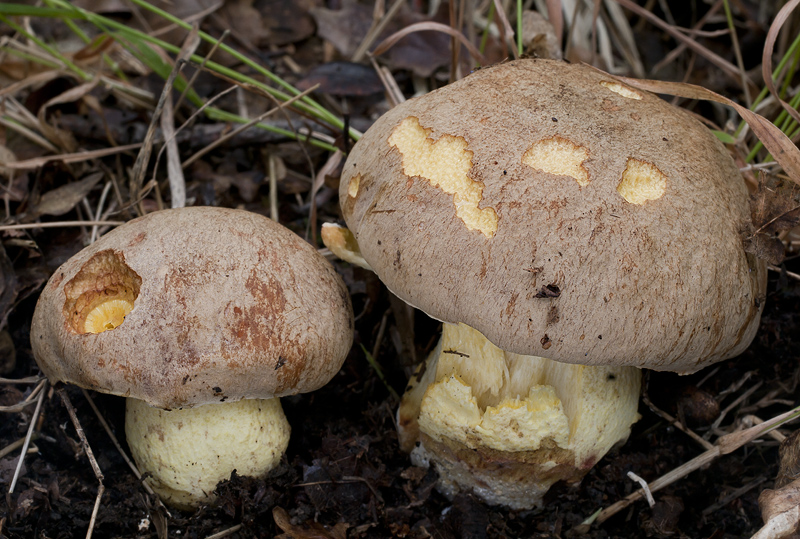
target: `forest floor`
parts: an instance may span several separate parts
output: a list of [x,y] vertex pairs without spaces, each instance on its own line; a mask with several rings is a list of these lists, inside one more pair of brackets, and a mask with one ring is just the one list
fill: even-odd
[[[515,511],[489,506],[468,495],[449,500],[435,490],[435,472],[415,467],[398,447],[395,419],[397,399],[413,367],[406,356],[408,342],[421,359],[432,347],[441,325],[422,314],[400,313],[376,275],[331,258],[349,288],[357,317],[355,343],[344,366],[328,385],[314,393],[281,399],[293,432],[280,467],[266,479],[234,478],[219,485],[217,501],[194,512],[166,511],[144,492],[78,387],[65,387],[104,476],[105,490],[92,537],[213,537],[376,538],[681,537],[718,539],[750,536],[762,526],[758,494],[773,485],[778,469],[778,436],[760,437],[656,492],[653,507],[640,499],[602,523],[579,527],[589,516],[640,489],[627,475],[631,471],[650,483],[704,452],[706,447],[676,427],[667,416],[675,417],[708,443],[742,428],[753,415],[765,421],[800,404],[800,258],[788,235],[789,257],[770,272],[765,309],[757,336],[744,354],[689,376],[646,371],[639,419],[627,443],[604,457],[578,485],[555,484],[538,510]],[[128,55],[113,41],[85,46],[60,18],[2,19],[23,25],[15,28],[0,21],[0,83],[4,122],[0,126],[0,175],[5,206],[0,254],[0,411],[0,539],[81,538],[88,528],[99,485],[59,396],[47,386],[13,493],[7,493],[18,467],[21,446],[33,419],[40,377],[29,343],[31,318],[40,289],[56,268],[90,241],[93,225],[32,227],[34,223],[132,219],[137,208],[127,203],[128,178],[139,151],[137,146],[73,163],[57,157],[80,149],[95,151],[143,142],[166,77]],[[208,2],[173,0],[168,10],[185,19],[204,9],[200,28],[219,38],[225,28],[233,29],[228,42],[302,90],[320,84],[313,96],[362,133],[390,104],[370,62],[349,63],[373,23],[373,3],[271,0]],[[321,248],[319,224],[339,221],[337,169],[328,149],[251,128],[198,158],[184,171],[188,204],[239,207],[270,216],[271,196],[280,222]],[[667,31],[628,9],[620,11],[638,47],[639,63],[627,63],[619,46],[609,52],[620,74],[695,83],[743,103],[742,81],[721,70],[704,52],[689,48],[654,70],[678,45]],[[737,46],[747,75],[760,84],[761,54],[775,11],[759,10],[760,2],[734,1],[738,45],[732,46],[720,1],[693,41],[735,66]],[[449,35],[419,32],[378,58],[406,96],[445,84],[450,76]],[[48,66],[16,52],[39,46],[21,36],[20,27],[59,49],[81,69],[99,71],[102,52],[125,62],[126,84],[139,90],[139,100],[120,94],[104,81],[80,80],[67,68]],[[230,124],[201,116],[177,137],[182,162],[233,128]],[[123,24],[150,32],[166,23],[126,1],[83,3]],[[692,28],[712,7],[694,2],[691,12],[668,2],[646,2],[653,15],[675,27]],[[261,96],[240,88],[219,98],[214,105],[253,118],[273,105]],[[418,21],[449,22],[446,4],[432,18],[419,11],[421,2],[402,2],[381,37]],[[170,205],[165,158],[147,173],[155,177],[139,207],[149,211]],[[93,393],[92,397],[124,448],[124,399]],[[290,131],[304,125],[331,138],[326,143],[343,148],[342,130],[295,115],[267,120]],[[731,132],[731,110],[699,101],[677,100],[722,131]],[[218,95],[232,83],[201,70],[192,86],[203,101]],[[570,59],[592,61],[586,27],[575,26]],[[509,51],[494,37],[484,51],[489,61],[501,61]],[[220,63],[262,80],[260,75],[224,53]],[[197,110],[185,101],[173,111],[178,126]],[[180,48],[187,32],[175,28],[159,37]],[[729,147],[741,166],[753,139]],[[603,7],[601,20],[608,29],[621,22]],[[796,15],[783,32],[796,36],[799,19]],[[84,21],[78,26],[93,36],[98,30]],[[2,168],[15,160],[37,166]],[[380,365],[384,383],[364,351]],[[593,58],[598,66],[608,69],[602,54]],[[774,107],[760,112],[769,118],[778,115]],[[156,135],[153,156],[163,144]]]

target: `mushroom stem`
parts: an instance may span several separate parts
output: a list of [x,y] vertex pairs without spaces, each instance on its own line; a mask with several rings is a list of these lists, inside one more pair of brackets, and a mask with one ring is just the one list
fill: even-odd
[[540,357],[520,355],[500,350],[476,330],[463,324],[444,324],[442,338],[419,374],[411,380],[398,413],[401,445],[408,451],[419,439],[420,443],[411,453],[412,461],[423,466],[432,463],[440,474],[440,490],[450,497],[462,490],[473,491],[490,503],[502,504],[519,510],[539,505],[546,490],[558,480],[577,481],[614,445],[627,439],[631,426],[638,418],[640,370],[632,367],[596,367],[559,363]]
[[278,399],[251,399],[230,403],[210,404],[188,409],[170,411],[152,407],[143,401],[129,397],[126,402],[125,431],[130,450],[142,474],[147,474],[146,481],[166,504],[184,510],[189,510],[214,499],[213,493],[218,483],[229,478],[234,470],[241,476],[261,477],[277,466],[288,445],[290,428]]

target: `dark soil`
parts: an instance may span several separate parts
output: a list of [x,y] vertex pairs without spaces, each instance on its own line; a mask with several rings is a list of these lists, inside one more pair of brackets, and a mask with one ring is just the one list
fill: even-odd
[[[149,537],[202,538],[225,532],[215,537],[374,538],[572,537],[580,535],[576,527],[593,514],[639,488],[626,474],[631,470],[649,482],[705,451],[646,404],[627,444],[607,456],[577,485],[557,484],[546,496],[544,508],[519,513],[488,506],[467,495],[448,500],[434,490],[435,473],[414,467],[398,447],[394,415],[398,404],[363,352],[373,353],[389,385],[401,395],[411,366],[408,342],[419,359],[433,346],[439,325],[418,312],[410,323],[374,275],[340,262],[334,262],[350,289],[357,318],[355,344],[342,370],[326,387],[314,393],[281,400],[292,429],[291,443],[280,467],[267,479],[233,477],[218,486],[218,501],[193,513],[166,512],[149,498],[120,455],[79,389],[65,387],[104,476],[105,491],[92,537]],[[784,271],[800,273],[800,259],[796,255],[771,274],[760,333],[742,356],[687,377],[648,371],[644,391],[654,406],[678,418],[711,441],[733,430],[742,418],[752,413],[765,420],[798,405],[800,372],[800,283]],[[587,537],[660,537],[723,538],[748,537],[762,526],[758,500],[759,491],[772,486],[778,467],[778,442],[766,436],[655,493],[655,507],[640,500],[602,524],[584,530]],[[51,388],[35,425],[34,451],[27,455],[14,493],[8,494],[20,449],[0,458],[0,539],[84,537],[99,486],[60,398]],[[279,183],[280,222],[304,237],[310,225],[308,177],[325,163],[329,153],[290,141],[254,133],[213,151],[187,172],[187,191],[194,204],[240,207],[268,215],[268,188],[265,153],[281,156],[289,173]],[[3,235],[5,254],[0,261],[0,304],[12,344],[0,345],[0,376],[18,379],[39,374],[29,346],[30,323],[38,291],[55,268],[83,246],[89,233],[77,227],[26,230]],[[123,176],[124,168],[133,166],[135,152],[74,167],[55,162],[20,175],[13,185],[23,193],[19,200],[10,197],[5,224],[24,222],[38,195],[76,181],[95,171]],[[301,41],[264,47],[262,57],[269,67],[292,82],[300,80],[278,58],[289,54],[306,71],[324,64],[323,38],[312,33]],[[149,121],[146,111],[122,107],[111,93],[99,88],[93,93],[103,107],[119,145],[141,139]],[[380,92],[365,96],[348,87],[335,96],[319,94],[331,107],[348,109],[351,123],[363,130],[387,106]],[[83,148],[107,146],[107,131],[90,112],[76,105],[56,107],[59,125],[70,125]],[[27,406],[22,412],[4,413],[0,422],[0,450],[26,435],[35,406]],[[42,103],[76,84],[68,78],[59,78],[18,96],[35,115]],[[126,451],[123,428],[124,403],[121,398],[91,394]],[[339,219],[334,173],[319,190],[316,224]],[[664,37],[655,28],[640,24],[637,29],[648,67],[665,56]],[[713,68],[699,61],[690,72],[692,81],[735,96],[738,90],[730,79],[721,84]],[[180,141],[185,158],[214,138],[218,124],[198,124],[192,137]],[[1,383],[0,407],[22,402],[35,384]],[[36,156],[41,150],[7,130],[3,139],[20,160]],[[211,96],[226,86],[205,73],[195,82],[199,92]],[[756,25],[741,30],[750,50],[763,44],[765,27]],[[42,216],[41,221],[86,219],[79,204],[60,217]],[[395,76],[408,96],[413,90],[408,69],[395,68]],[[137,82],[159,95],[162,81],[151,75]],[[335,70],[320,74],[342,85],[352,75]],[[684,60],[671,68],[673,81],[686,76]],[[717,121],[718,111],[698,104],[694,109]],[[35,21],[56,37],[56,23]],[[95,208],[102,183],[87,195]],[[711,427],[720,408],[726,412],[719,426]],[[144,205],[155,210],[157,197],[151,193]],[[110,218],[124,220],[134,216],[130,209]],[[759,54],[745,60],[756,66]],[[693,20],[678,21],[688,28]],[[219,176],[236,179],[221,183]]]

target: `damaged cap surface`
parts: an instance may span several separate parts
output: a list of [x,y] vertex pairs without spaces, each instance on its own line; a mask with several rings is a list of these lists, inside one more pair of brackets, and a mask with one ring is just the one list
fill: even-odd
[[[107,393],[140,399],[151,405],[169,409],[256,398],[263,399],[311,391],[327,383],[339,369],[352,343],[353,317],[347,289],[331,265],[300,237],[264,216],[240,210],[206,207],[195,207],[151,213],[119,227],[73,257],[56,271],[41,294],[32,322],[31,341],[36,361],[51,382],[65,382]],[[103,309],[122,313],[109,319]],[[94,320],[106,320],[99,328]]]
[[644,366],[659,370],[690,372],[743,351],[755,335],[762,308],[766,277],[765,265],[744,251],[741,240],[751,228],[746,188],[738,169],[722,144],[698,120],[649,93],[633,89],[590,67],[540,59],[524,59],[482,69],[460,81],[395,107],[376,122],[351,151],[341,177],[340,201],[347,224],[354,234],[365,260],[395,294],[439,320],[472,326],[503,350],[573,363]]

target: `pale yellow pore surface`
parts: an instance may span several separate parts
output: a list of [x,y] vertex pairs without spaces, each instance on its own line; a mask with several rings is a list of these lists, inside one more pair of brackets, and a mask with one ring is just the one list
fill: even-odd
[[666,190],[667,178],[659,169],[650,163],[632,158],[629,158],[621,179],[617,187],[618,193],[627,201],[633,204],[641,205],[650,200],[655,200],[663,196]]
[[624,97],[631,99],[638,100],[642,100],[642,95],[635,91],[625,86],[618,82],[602,81],[599,83],[606,88]]
[[448,194],[452,194],[457,216],[462,220],[469,230],[478,230],[488,238],[492,238],[497,229],[498,218],[494,208],[478,208],[482,198],[483,184],[469,178],[468,173],[472,166],[473,152],[467,149],[467,143],[463,138],[445,134],[435,141],[429,137],[429,131],[423,128],[416,117],[406,117],[394,130],[388,141],[390,145],[396,148],[402,156],[403,171],[408,176],[420,177],[430,182],[432,186],[436,187]]
[[166,504],[181,509],[189,509],[212,500],[217,483],[229,478],[234,468],[240,476],[261,477],[278,464],[288,444],[290,428],[277,398],[264,400],[244,400],[232,403],[210,404],[190,409],[169,411],[151,407],[141,400],[128,398],[126,405],[126,434],[131,452],[141,472],[148,474],[147,482]]
[[98,333],[116,328],[124,321],[124,317],[133,309],[133,303],[125,299],[112,299],[98,305],[87,314],[84,324],[84,331],[87,333]]
[[538,141],[531,145],[522,157],[522,163],[538,170],[555,175],[573,177],[582,188],[590,183],[588,172],[581,164],[588,158],[588,151],[566,139],[558,136]]

